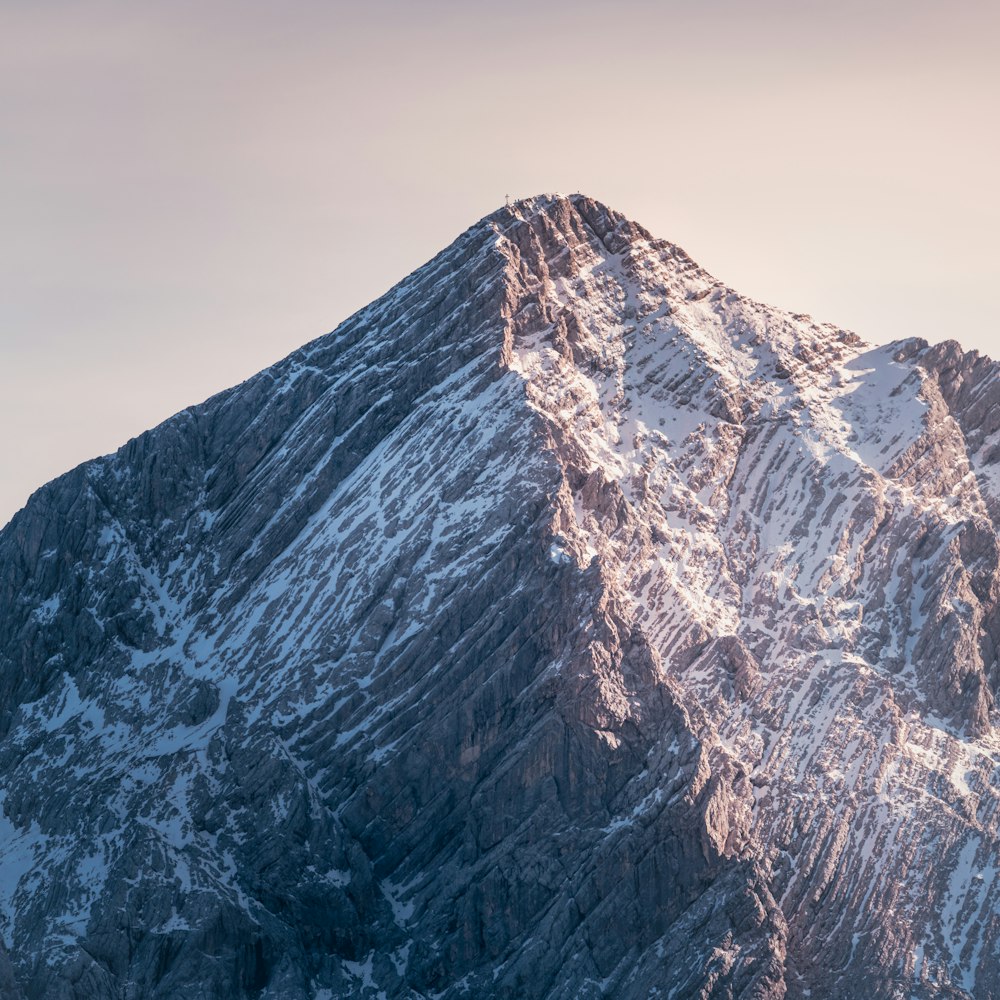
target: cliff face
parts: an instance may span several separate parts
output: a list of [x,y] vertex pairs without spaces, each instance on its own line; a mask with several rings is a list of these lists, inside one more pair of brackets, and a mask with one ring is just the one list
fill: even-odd
[[0,536],[0,992],[26,998],[622,997],[1000,997],[996,692],[1000,641],[1000,368],[984,357],[914,341],[873,349],[850,334],[746,300],[711,278],[682,252],[592,200],[577,196],[533,199],[494,213],[369,308],[265,372],[41,489]]

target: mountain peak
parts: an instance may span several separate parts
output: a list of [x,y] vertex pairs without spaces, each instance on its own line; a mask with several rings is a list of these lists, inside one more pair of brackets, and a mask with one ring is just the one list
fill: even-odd
[[568,195],[557,193],[547,193],[514,201],[491,214],[484,221],[490,222],[502,233],[521,224],[553,226],[565,236],[582,234],[587,229],[601,241],[610,240],[612,246],[619,247],[615,252],[622,252],[630,241],[652,240],[651,235],[642,227],[600,201],[579,193]]
[[873,997],[1000,997],[1000,901],[1000,745],[994,727],[1000,641],[1000,374],[989,360],[915,342],[872,349],[847,332],[746,299],[612,209],[584,196],[541,195],[497,210],[370,306],[281,362],[42,489],[0,535],[0,989],[5,997],[146,998],[484,997],[547,1000],[586,996]]
[[527,228],[540,236],[549,234],[550,249],[557,255],[566,243],[573,245],[589,244],[599,252],[619,256],[630,255],[624,269],[658,268],[684,277],[682,295],[697,302],[708,297],[712,302],[722,298],[739,301],[748,309],[788,321],[769,324],[773,333],[780,332],[771,345],[775,350],[792,358],[816,353],[827,340],[834,340],[859,350],[866,346],[857,335],[824,323],[815,323],[809,315],[788,312],[752,300],[740,294],[709,273],[677,245],[650,233],[645,227],[598,200],[583,194],[546,193],[512,202],[483,219],[501,235],[515,238]]

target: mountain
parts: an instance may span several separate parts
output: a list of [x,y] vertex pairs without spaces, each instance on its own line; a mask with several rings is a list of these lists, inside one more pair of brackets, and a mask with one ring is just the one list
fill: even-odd
[[333,998],[1000,998],[1000,746],[995,702],[1000,671],[1000,366],[951,342],[869,346],[854,335],[738,296],[679,250],[586,196],[531,198],[493,213],[372,305],[271,368],[40,489],[0,535],[0,993],[21,1000],[329,1000]]

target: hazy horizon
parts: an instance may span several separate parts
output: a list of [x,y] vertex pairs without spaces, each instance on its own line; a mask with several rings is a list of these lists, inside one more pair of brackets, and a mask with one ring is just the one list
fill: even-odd
[[0,12],[3,247],[1,525],[45,482],[269,365],[369,303],[510,197],[580,190],[684,248],[718,278],[745,295],[851,329],[875,344],[915,335],[1000,355],[991,299],[1000,269],[995,239],[1000,141],[992,124],[1000,71],[995,57],[1000,11],[967,1],[946,9],[926,2],[826,6],[769,0],[750,9],[727,0],[700,6],[625,1],[611,17],[600,4],[552,2],[475,9],[443,0],[415,7],[385,0],[360,7],[300,0],[277,10],[261,3],[187,4],[9,4]]

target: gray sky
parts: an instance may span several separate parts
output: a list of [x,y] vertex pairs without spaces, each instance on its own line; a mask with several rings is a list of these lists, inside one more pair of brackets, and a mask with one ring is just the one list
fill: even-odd
[[1000,6],[994,2],[711,0],[697,2],[397,2],[77,2],[0,0],[0,524],[39,484],[275,361],[379,295],[510,195],[579,190],[605,201],[686,250],[719,277],[745,294],[845,326],[876,342],[918,335],[1000,355],[1000,331],[991,305],[1000,276],[997,100],[1000,93]]

